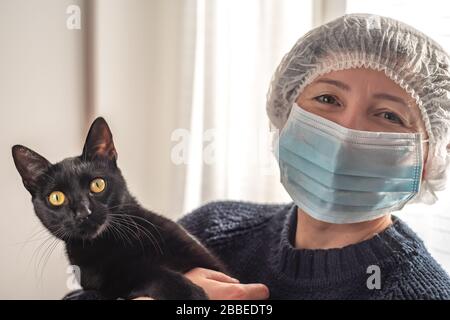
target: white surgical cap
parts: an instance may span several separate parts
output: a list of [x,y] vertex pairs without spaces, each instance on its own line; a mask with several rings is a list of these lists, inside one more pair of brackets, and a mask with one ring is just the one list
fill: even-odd
[[430,142],[425,174],[419,193],[415,200],[431,204],[437,200],[435,191],[444,189],[446,180],[446,170],[450,162],[450,156],[447,147],[450,141],[450,57],[441,46],[424,34],[408,25],[390,18],[366,14],[349,14],[318,27],[305,34],[283,58],[272,79],[267,98],[267,112],[273,126],[280,129],[284,126],[293,104],[304,88],[319,76],[332,71],[363,67],[381,71],[405,90],[414,98],[420,110]]

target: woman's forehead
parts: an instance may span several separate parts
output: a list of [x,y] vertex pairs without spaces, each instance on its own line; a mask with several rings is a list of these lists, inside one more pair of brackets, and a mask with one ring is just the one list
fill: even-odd
[[400,87],[382,71],[365,68],[353,68],[355,69],[350,69],[334,71],[324,74],[316,78],[313,83],[318,81],[322,79],[334,79],[349,83],[350,84],[360,84],[361,82],[366,83],[372,83],[383,86],[393,87],[393,88],[398,86],[401,91],[403,89]]

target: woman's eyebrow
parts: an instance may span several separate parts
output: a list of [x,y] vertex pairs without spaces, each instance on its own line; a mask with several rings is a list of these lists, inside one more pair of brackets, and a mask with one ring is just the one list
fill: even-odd
[[[400,97],[385,93],[378,93],[373,95],[374,98],[387,100],[398,103],[408,108],[409,110],[408,104],[401,98]],[[328,84],[333,85],[343,90],[347,91],[351,91],[351,90],[350,86],[338,80],[334,80],[326,78],[321,78],[316,81],[316,83],[324,83]]]
[[324,83],[336,86],[337,87],[346,91],[351,91],[351,87],[346,84],[342,82],[341,81],[324,78],[317,80],[316,83]]
[[382,99],[387,100],[398,103],[408,108],[409,109],[408,105],[402,98],[388,94],[384,93],[378,93],[373,95],[373,97],[377,99]]

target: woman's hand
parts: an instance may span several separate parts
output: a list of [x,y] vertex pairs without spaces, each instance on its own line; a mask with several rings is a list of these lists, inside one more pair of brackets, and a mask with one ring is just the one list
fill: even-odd
[[203,288],[208,296],[210,300],[258,300],[267,299],[269,296],[269,289],[263,284],[242,284],[238,282],[240,281],[220,272],[203,268],[194,268],[184,275],[195,284]]
[[[267,299],[269,296],[269,289],[263,284],[241,284],[238,280],[218,271],[202,268],[195,268],[185,273],[186,277],[195,284],[203,288],[210,300],[258,300]],[[133,300],[153,300],[151,297],[138,297]]]

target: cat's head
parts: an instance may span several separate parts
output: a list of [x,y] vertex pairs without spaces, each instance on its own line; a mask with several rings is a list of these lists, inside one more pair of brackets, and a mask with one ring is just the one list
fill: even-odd
[[75,240],[93,239],[99,236],[106,228],[108,221],[108,216],[121,207],[129,196],[124,178],[116,164],[117,156],[113,141],[111,132],[105,120],[99,116],[92,124],[87,137],[81,156],[66,159],[54,165],[37,153],[21,145],[13,146],[12,153],[16,167],[20,174],[25,188],[30,192],[35,211],[38,217],[47,229],[59,238],[67,241],[69,238]]

